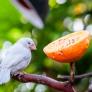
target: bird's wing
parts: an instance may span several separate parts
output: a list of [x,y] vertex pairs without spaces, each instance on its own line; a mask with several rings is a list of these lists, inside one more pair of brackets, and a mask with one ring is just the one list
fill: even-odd
[[26,61],[27,59],[28,61],[30,57],[22,54],[18,54],[16,55],[11,55],[13,56],[9,55],[11,56],[7,55],[9,56],[5,58],[7,59],[3,59],[3,61],[1,65],[2,68],[3,66],[9,68],[15,66],[21,62],[25,60]]
[[15,65],[11,66],[12,72],[14,72],[25,68],[29,65],[31,58],[29,57],[30,58],[26,57],[24,58],[19,62]]
[[30,56],[31,56],[29,51],[22,46],[18,44],[16,45],[11,46],[7,51],[6,50],[5,56],[2,61],[0,66],[3,67],[8,67],[8,68],[17,64],[21,62],[23,61],[21,60],[24,60],[26,58],[30,58]]

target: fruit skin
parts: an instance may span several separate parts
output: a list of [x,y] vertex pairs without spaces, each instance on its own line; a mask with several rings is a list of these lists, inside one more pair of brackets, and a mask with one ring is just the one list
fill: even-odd
[[[50,52],[48,48],[48,46],[49,46],[53,43],[53,49],[54,47],[54,43],[53,42],[49,44],[43,49],[44,53],[50,58],[55,60],[59,62],[66,63],[74,62],[81,58],[85,53],[89,45],[90,40],[90,36],[88,32],[86,31],[79,31],[79,32],[83,32],[83,35],[82,33],[80,38],[82,37],[83,38],[78,40],[80,41],[78,41],[77,39],[75,43],[68,46],[67,45],[63,48],[60,49],[60,46],[58,50],[52,51]],[[78,32],[76,32],[72,34],[73,33],[71,33],[70,37],[71,35],[71,39],[72,37],[72,35],[76,35],[74,36],[73,37],[77,36],[78,34],[77,35]],[[55,42],[55,43],[58,42],[59,39],[58,38]],[[62,45],[63,44],[58,44],[58,46]],[[65,37],[64,35],[63,39]],[[84,33],[85,32],[87,33]],[[62,40],[62,37],[61,38]]]

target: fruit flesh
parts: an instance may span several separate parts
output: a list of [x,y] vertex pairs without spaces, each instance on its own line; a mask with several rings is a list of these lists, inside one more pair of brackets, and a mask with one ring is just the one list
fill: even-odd
[[86,50],[88,47],[90,40],[90,36],[88,32],[86,31],[78,31],[80,32],[75,32],[60,38],[52,42],[46,46],[43,50],[48,57],[57,61],[67,63],[74,62],[82,57],[86,51]]

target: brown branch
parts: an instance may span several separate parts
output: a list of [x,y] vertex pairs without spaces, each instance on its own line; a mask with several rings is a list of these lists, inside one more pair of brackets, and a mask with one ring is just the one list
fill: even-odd
[[30,74],[26,74],[18,72],[11,74],[12,76],[12,78],[24,83],[31,82],[33,82],[43,84],[58,90],[66,92],[74,92],[72,85],[70,82],[61,82],[48,77],[42,75]]
[[[87,73],[79,75],[75,75],[75,81],[77,79],[81,79],[85,78],[92,77],[92,72],[88,73]],[[58,75],[57,78],[64,80],[69,80],[70,76],[64,75]]]

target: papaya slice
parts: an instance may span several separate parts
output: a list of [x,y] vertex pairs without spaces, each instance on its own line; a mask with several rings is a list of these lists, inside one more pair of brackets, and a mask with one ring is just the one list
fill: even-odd
[[74,62],[81,58],[85,53],[89,45],[90,39],[90,35],[88,31],[79,31],[77,32],[71,33],[54,41],[49,44],[46,46],[45,46],[43,50],[46,55],[50,58],[55,60],[59,62],[66,63]]

